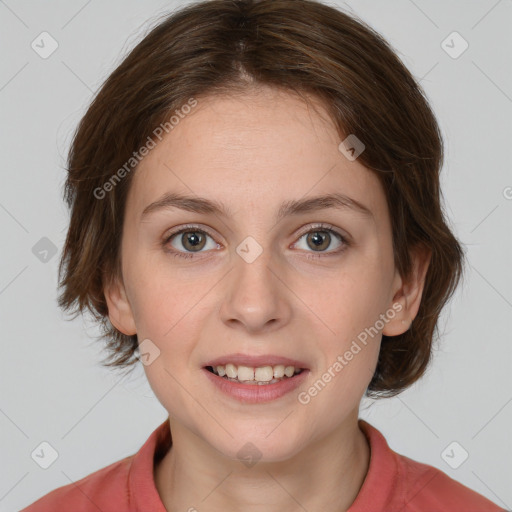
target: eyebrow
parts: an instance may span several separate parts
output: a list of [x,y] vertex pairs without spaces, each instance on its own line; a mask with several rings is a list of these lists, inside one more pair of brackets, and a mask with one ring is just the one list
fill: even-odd
[[[288,216],[299,215],[304,213],[327,209],[351,210],[364,216],[370,219],[374,219],[373,212],[367,207],[361,203],[341,193],[334,193],[298,200],[291,200],[283,202],[280,207],[276,216],[276,223]],[[232,211],[221,203],[217,201],[196,196],[188,196],[170,192],[165,194],[157,200],[145,207],[141,215],[141,220],[148,215],[153,212],[172,208],[176,208],[195,213],[206,214],[213,214],[225,217],[230,217],[234,215]]]

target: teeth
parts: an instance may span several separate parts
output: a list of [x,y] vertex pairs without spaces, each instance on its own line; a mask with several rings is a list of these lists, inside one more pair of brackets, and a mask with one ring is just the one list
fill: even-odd
[[255,368],[241,365],[239,366],[231,363],[227,363],[229,364],[212,367],[214,373],[222,377],[226,376],[227,378],[240,381],[245,381],[254,382],[260,384],[270,383],[274,381],[276,382],[285,376],[289,378],[301,371],[293,366],[276,365],[272,366],[269,365]]
[[284,370],[284,374],[288,377],[292,377],[294,374],[295,368],[292,366],[286,366]]
[[254,368],[243,366],[238,366],[237,377],[240,381],[247,381],[254,380],[255,372]]
[[225,367],[225,369],[227,377],[232,378],[236,378],[237,376],[237,368],[235,365],[231,364],[227,364]]
[[[259,367],[255,369],[254,374],[255,381],[268,382],[272,380],[274,376],[274,372],[272,366],[266,366],[262,367]],[[249,380],[247,379],[242,379],[245,380]]]
[[274,373],[273,374],[275,378],[281,378],[284,376],[285,372],[285,367],[282,365],[278,365],[273,368]]

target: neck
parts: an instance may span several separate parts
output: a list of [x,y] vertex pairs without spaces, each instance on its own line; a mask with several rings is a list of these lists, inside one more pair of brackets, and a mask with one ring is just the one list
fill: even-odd
[[173,445],[155,468],[155,483],[165,508],[170,511],[199,509],[203,512],[223,510],[243,510],[247,512],[265,512],[271,509],[286,512],[296,511],[299,507],[307,510],[346,511],[354,501],[362,485],[368,470],[370,455],[370,450],[365,436],[359,428],[356,415],[337,429],[311,443],[286,460],[268,462],[261,460],[249,468],[239,461],[225,457],[183,426],[170,418]]

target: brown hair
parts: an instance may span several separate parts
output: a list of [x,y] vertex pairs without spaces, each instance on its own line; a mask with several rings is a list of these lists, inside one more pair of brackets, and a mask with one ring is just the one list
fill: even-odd
[[464,250],[447,226],[442,209],[439,176],[443,161],[443,144],[439,128],[422,90],[390,46],[377,32],[353,16],[313,0],[213,0],[192,4],[166,16],[136,46],[102,85],[76,130],[69,153],[65,198],[72,212],[59,270],[60,288],[59,305],[66,310],[75,309],[75,315],[88,309],[101,325],[110,361],[103,365],[125,369],[137,361],[137,336],[124,335],[111,325],[103,289],[106,281],[120,275],[120,243],[126,199],[133,173],[126,165],[134,153],[155,135],[155,128],[168,122],[170,115],[195,97],[223,93],[232,94],[262,84],[322,99],[343,138],[352,133],[367,146],[357,160],[377,175],[384,186],[392,224],[395,266],[403,277],[411,273],[411,249],[418,245],[429,248],[432,254],[419,311],[409,330],[399,336],[383,337],[377,368],[366,393],[371,396],[393,396],[417,380],[428,367],[440,312],[456,288],[464,269]]

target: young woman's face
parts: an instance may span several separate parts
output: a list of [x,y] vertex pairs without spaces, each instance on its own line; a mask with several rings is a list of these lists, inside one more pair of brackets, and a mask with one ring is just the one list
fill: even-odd
[[[223,454],[235,458],[241,447],[251,441],[266,460],[284,460],[357,418],[359,402],[375,371],[382,332],[392,335],[405,331],[395,307],[402,282],[394,267],[391,226],[384,192],[376,176],[337,149],[341,141],[332,123],[295,96],[265,89],[242,97],[198,99],[198,104],[142,161],[133,178],[127,203],[122,242],[122,270],[127,306],[117,309],[109,302],[111,321],[127,334],[137,333],[140,344],[144,340],[145,371],[155,394],[174,420]],[[244,387],[252,395],[235,397],[214,383],[221,380],[204,368],[219,357],[229,363],[231,354],[262,357],[254,367],[274,366],[281,357],[291,359],[307,371],[296,377],[298,385],[287,393],[257,402],[250,397],[265,392],[265,386]],[[169,194],[188,196],[210,201],[225,209],[225,214],[158,205]],[[364,206],[369,212],[355,206],[333,207],[332,201],[289,210],[289,205],[329,194],[343,195]],[[170,236],[185,227],[188,232]]]

